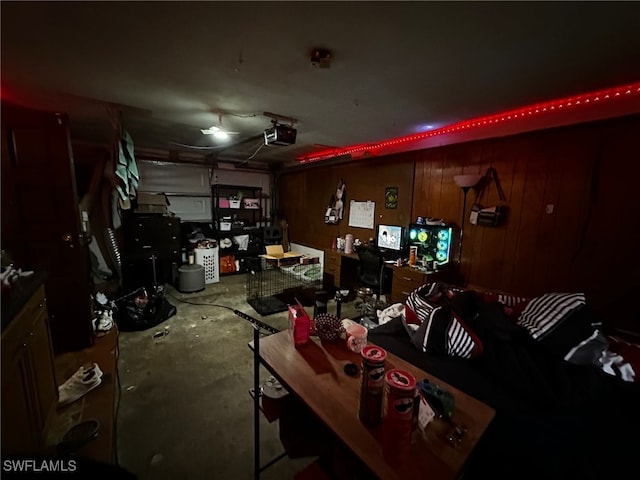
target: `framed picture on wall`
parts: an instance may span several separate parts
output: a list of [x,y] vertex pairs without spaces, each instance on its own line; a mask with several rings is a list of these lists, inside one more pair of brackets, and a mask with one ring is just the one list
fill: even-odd
[[398,187],[385,187],[385,208],[390,209],[397,209],[398,193]]

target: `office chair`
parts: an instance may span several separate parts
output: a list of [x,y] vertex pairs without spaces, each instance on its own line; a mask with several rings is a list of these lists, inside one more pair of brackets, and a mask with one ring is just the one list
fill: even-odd
[[384,266],[384,258],[381,251],[378,248],[370,246],[361,246],[356,251],[359,258],[358,273],[358,279],[363,285],[372,289],[376,296],[376,299],[380,299],[380,295],[387,292],[387,290],[390,285],[389,276]]

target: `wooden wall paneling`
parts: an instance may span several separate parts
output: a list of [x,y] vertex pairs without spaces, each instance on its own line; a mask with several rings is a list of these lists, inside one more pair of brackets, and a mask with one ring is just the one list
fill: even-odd
[[[492,271],[491,275],[487,280],[487,284],[497,285],[497,289],[507,292],[511,284],[502,284],[503,274],[503,269],[508,268],[508,264],[505,259],[508,244],[510,240],[508,227],[510,223],[514,223],[518,221],[519,215],[514,215],[514,187],[516,171],[518,165],[517,158],[521,151],[508,148],[511,145],[504,139],[500,143],[500,148],[495,147],[492,154],[492,164],[496,169],[500,183],[504,193],[507,209],[506,213],[501,225],[494,230],[497,235],[491,248],[494,255],[500,255],[497,257],[492,257],[493,261],[490,267]],[[496,203],[498,203],[497,190],[495,194]]]
[[[487,227],[468,224],[474,235],[472,254],[468,269],[470,277],[475,285],[494,285],[498,283],[504,263],[504,248],[506,232],[506,219],[502,224],[496,227]],[[510,192],[513,168],[513,162],[511,158],[505,159],[495,141],[486,143],[482,151],[482,169],[483,175],[489,167],[495,168],[501,185],[506,195]],[[484,186],[485,192],[481,199],[483,206],[492,206],[500,204],[496,186],[493,182]]]
[[434,155],[430,162],[429,181],[429,186],[427,200],[425,207],[424,216],[435,218],[440,218],[443,190],[443,182],[444,158],[442,154],[436,156]]
[[[447,181],[443,184],[440,193],[444,198],[440,205],[446,207],[444,212],[439,211],[433,216],[441,217],[446,221],[450,221],[453,228],[453,234],[451,254],[451,258],[454,259],[449,267],[456,270],[455,278],[459,278],[460,266],[457,262],[459,249],[460,235],[460,224],[462,217],[463,199],[462,190],[457,186],[453,180],[454,175],[463,174],[463,166],[465,162],[465,153],[463,149],[442,147],[438,150],[438,154],[443,167],[443,177],[448,177]],[[467,199],[467,205],[470,205],[469,198],[473,194],[470,189]],[[468,239],[465,231],[465,243]]]
[[[611,224],[604,235],[597,235],[605,244],[600,253],[601,261],[606,269],[600,281],[606,284],[606,278],[618,278],[623,285],[635,285],[636,289],[640,288],[640,255],[636,252],[640,243],[640,226],[638,222],[640,215],[640,202],[638,198],[638,179],[640,179],[640,116],[636,116],[634,123],[623,128],[617,124],[610,126],[603,141],[604,160],[600,165],[600,170],[607,173],[601,177],[597,201],[603,206],[597,211],[592,212],[592,218],[612,218]],[[616,231],[621,248],[611,249],[613,236]],[[616,251],[621,260],[615,261]],[[619,168],[610,168],[609,165],[619,165]],[[640,323],[640,314],[637,319]]]
[[[462,212],[462,204],[463,198],[461,189],[454,182],[453,177],[458,174],[458,169],[456,165],[445,161],[445,156],[441,153],[439,156],[439,162],[442,166],[442,181],[440,193],[441,199],[439,208],[434,217],[441,218],[447,223],[452,225],[456,238],[458,234]],[[468,197],[469,202],[469,196],[474,196],[471,191]],[[470,209],[470,205],[468,201],[467,206]]]
[[[581,237],[587,220],[586,216],[590,193],[596,152],[592,141],[593,135],[583,131],[567,131],[560,135],[556,134],[550,139],[548,155],[549,159],[549,172],[547,176],[547,189],[550,193],[545,193],[540,227],[538,233],[537,253],[541,261],[541,267],[537,277],[535,292],[576,290],[576,285],[571,280],[577,265],[577,254],[581,248]],[[555,195],[554,213],[548,215],[545,211],[546,205],[552,201]],[[555,194],[550,190],[557,188]]]
[[346,201],[344,211],[344,218],[339,227],[340,237],[344,237],[349,233],[353,235],[354,239],[358,239],[363,242],[374,236],[373,229],[367,229],[351,227],[348,224],[350,209],[350,202],[354,200],[359,201],[369,200],[376,201],[376,218],[375,222],[377,223],[377,215],[381,210],[380,200],[383,199],[384,194],[380,194],[380,190],[384,190],[384,186],[383,182],[387,182],[384,176],[377,177],[375,172],[379,169],[377,160],[366,160],[362,162],[350,163],[339,169],[334,169],[334,175],[342,175],[336,179],[344,178],[346,185]]
[[[482,258],[476,253],[480,247],[481,233],[470,224],[469,217],[469,213],[472,205],[476,199],[477,195],[476,188],[472,188],[468,192],[464,219],[462,216],[462,210],[464,206],[464,196],[460,188],[455,185],[458,191],[459,205],[457,215],[458,220],[457,223],[463,222],[464,233],[460,270],[457,283],[466,284],[470,273],[470,260],[475,257]],[[453,182],[453,175],[464,174],[483,174],[485,169],[483,163],[482,154],[484,143],[478,142],[472,142],[467,144],[456,145],[452,152],[453,156],[447,155],[447,160],[454,169],[459,169],[450,177]],[[457,247],[459,247],[459,242],[460,226],[459,224]],[[456,260],[458,257],[458,248],[456,248]]]
[[637,222],[640,215],[637,181],[640,176],[640,117],[636,117],[634,122],[629,125],[612,124],[600,137],[601,158],[596,194],[590,217],[585,245],[581,257],[581,270],[594,279],[591,284],[584,287],[589,303],[596,309],[612,324],[629,331],[640,332],[640,304],[637,299],[640,292],[640,257],[636,249],[640,242],[640,227]]
[[[470,220],[471,205],[478,199],[483,206],[489,206],[493,204],[492,193],[493,188],[490,184],[484,186],[484,193],[478,191],[484,184],[483,179],[475,188],[469,191],[464,221],[465,235],[463,258],[463,273],[460,279],[461,284],[467,284],[469,278],[474,278],[474,271],[479,273],[487,276],[490,272],[486,272],[488,259],[483,252],[490,250],[484,247],[486,227],[471,225]],[[491,142],[484,142],[480,143],[474,142],[470,147],[470,160],[463,173],[468,174],[478,173],[484,175],[491,162],[485,158],[490,156]],[[486,283],[477,278],[476,284],[485,285]]]
[[431,159],[434,157],[433,150],[425,150],[417,153],[414,164],[414,182],[413,186],[411,214],[412,221],[416,220],[418,216],[424,216],[427,206],[427,197],[430,186],[430,177]]
[[430,188],[430,174],[432,151],[421,151],[416,157],[414,169],[414,184],[413,188],[412,217],[415,220],[418,216],[422,216],[424,211],[426,211],[428,203],[428,192]]
[[[307,186],[309,211],[307,221],[309,226],[305,231],[306,238],[305,244],[319,248],[330,248],[334,238],[345,236],[340,232],[345,224],[344,218],[337,224],[324,224],[324,215],[332,197],[335,196],[340,176],[340,170],[331,167],[327,173],[312,172],[308,172],[306,179]],[[345,179],[347,183],[346,195],[343,199],[345,206],[343,210],[343,216],[347,214],[346,204],[349,202],[350,190],[349,182]]]
[[520,234],[520,220],[523,207],[528,159],[527,150],[529,140],[524,138],[509,138],[502,142],[499,150],[506,163],[511,159],[511,179],[505,178],[506,174],[502,175],[498,172],[504,189],[507,181],[511,184],[505,191],[508,203],[508,214],[504,225],[505,233],[505,243],[503,249],[503,265],[500,276],[496,276],[496,288],[503,291],[512,292],[516,294],[525,294],[521,287],[514,283],[514,273],[517,267],[516,261]]
[[[640,130],[640,117],[636,117],[631,123],[614,122],[599,133],[598,144],[598,167],[595,172],[596,176],[596,186],[592,202],[583,206],[587,218],[587,222],[578,257],[579,261],[574,272],[575,282],[581,284],[590,301],[599,308],[616,304],[620,298],[634,296],[631,292],[640,290],[640,257],[635,253],[640,241],[640,228],[637,224],[637,220],[640,216],[640,209],[637,199],[637,180],[640,176],[640,138],[637,134]],[[636,307],[636,322],[640,323],[640,313]],[[632,305],[627,301],[627,306]]]
[[[390,156],[363,165],[359,163],[350,164],[347,171],[351,179],[352,188],[347,182],[347,189],[352,192],[348,200],[365,201],[370,200],[375,202],[375,210],[374,225],[381,223],[394,224],[406,226],[411,222],[411,216],[413,200],[415,153],[408,153]],[[385,187],[398,186],[398,206],[394,209],[385,209]],[[345,234],[350,233],[361,240],[366,240],[375,237],[375,230],[350,227],[345,221]]]
[[[465,214],[464,273],[469,283],[523,295],[535,295],[552,291],[583,291],[603,304],[640,287],[640,258],[634,250],[640,242],[640,227],[636,222],[640,215],[636,182],[640,175],[640,114],[624,118],[528,133],[515,136],[466,143],[312,169],[282,176],[279,187],[292,228],[292,240],[321,248],[330,244],[335,232],[342,236],[350,232],[362,239],[362,229],[349,229],[346,218],[337,228],[323,224],[323,212],[318,213],[318,203],[323,209],[339,178],[345,178],[347,185],[347,205],[351,199],[376,201],[376,224],[382,219],[390,223],[409,224],[419,215],[440,217],[458,227],[462,211],[462,192],[453,181],[453,176],[462,173],[484,173],[489,165],[496,167],[507,201],[509,211],[505,223],[497,228],[471,226],[468,222],[470,208],[475,199],[473,189],[469,192]],[[384,186],[399,186],[399,204],[396,210],[384,210]],[[497,200],[494,188],[483,201],[487,206]],[[544,213],[547,204],[554,204],[553,214]],[[298,184],[289,188],[288,183]]]
[[296,172],[277,178],[276,182],[277,200],[276,213],[283,216],[286,220],[288,225],[288,232],[290,241],[300,235],[304,231],[303,227],[297,219],[304,219],[304,211],[311,205],[306,202],[306,174],[303,172]]
[[[318,182],[314,181],[317,177],[311,172],[305,172],[299,181],[303,186],[303,195],[291,200],[297,203],[296,211],[297,215],[290,220],[291,223],[294,227],[289,237],[293,241],[300,236],[304,239],[304,243],[308,243],[310,239],[317,237],[320,244],[325,244],[329,236],[320,225],[324,225],[324,216],[332,190],[329,188],[318,188]],[[327,238],[318,238],[324,234]]]
[[[330,247],[334,238],[343,237],[349,232],[362,241],[366,241],[374,236],[374,230],[348,227],[349,204],[351,200],[363,201],[371,200],[376,202],[375,224],[383,222],[404,225],[410,223],[413,193],[415,154],[411,152],[367,161],[320,167],[300,172],[285,174],[278,179],[278,207],[287,211],[291,241],[319,248]],[[339,179],[344,179],[346,183],[346,200],[343,220],[336,224],[324,224],[324,214],[331,196],[335,194]],[[397,186],[399,190],[398,209],[384,209],[384,195],[386,186]],[[299,185],[306,185],[303,191]]]
[[334,238],[344,238],[348,232],[354,234],[354,238],[360,238],[361,240],[366,236],[359,232],[351,232],[352,228],[348,226],[349,207],[349,203],[360,195],[362,188],[360,184],[360,177],[363,176],[363,171],[352,164],[347,163],[340,166],[332,166],[325,170],[316,173],[310,180],[316,187],[322,190],[325,204],[330,200],[331,196],[336,194],[338,183],[342,178],[346,184],[346,193],[343,199],[344,204],[343,213],[343,219],[337,224],[326,224],[322,223],[318,224],[318,229],[315,236],[309,239],[310,242],[322,241],[319,245],[313,245],[319,248],[327,248],[331,246]]
[[[557,147],[548,149],[546,155],[548,159],[547,172],[541,207],[540,221],[536,237],[535,253],[539,270],[534,277],[536,281],[535,291],[542,291],[545,287],[557,291],[557,285],[562,283],[560,275],[553,275],[549,278],[550,270],[554,269],[554,257],[560,243],[567,242],[566,236],[558,235],[559,227],[557,223],[558,215],[562,209],[560,208],[563,173],[566,168],[566,164],[570,162],[569,153]],[[553,205],[553,212],[549,214],[546,210],[547,205]]]
[[528,159],[526,171],[523,200],[519,222],[519,236],[515,259],[517,266],[514,272],[513,283],[519,290],[530,292],[535,284],[534,278],[539,266],[536,254],[537,235],[540,221],[545,184],[546,180],[547,160],[542,142],[530,142],[528,152]]

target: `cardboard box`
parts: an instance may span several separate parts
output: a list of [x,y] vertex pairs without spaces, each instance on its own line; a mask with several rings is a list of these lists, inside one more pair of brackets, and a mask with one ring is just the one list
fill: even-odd
[[134,211],[134,213],[145,214],[166,214],[168,205],[166,197],[164,194],[156,194],[139,192],[137,196],[137,207]]
[[296,252],[284,252],[283,245],[265,245],[266,253],[259,256],[265,258],[267,262],[279,266],[277,267],[299,263],[299,258],[304,254]]

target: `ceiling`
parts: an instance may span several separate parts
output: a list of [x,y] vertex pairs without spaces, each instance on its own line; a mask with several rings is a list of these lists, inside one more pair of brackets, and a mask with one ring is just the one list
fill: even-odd
[[[73,139],[104,142],[114,139],[114,123],[119,117],[138,149],[173,153],[173,159],[199,158],[258,168],[284,168],[296,164],[299,157],[323,150],[384,140],[532,104],[640,80],[640,3],[634,2],[212,2],[1,2],[1,73],[3,98],[41,109],[68,112]],[[263,132],[274,120],[297,129],[296,143],[288,146],[264,145]],[[237,133],[225,144],[199,132],[221,121],[223,127]],[[331,51],[329,68],[313,66],[310,55],[315,48]]]

